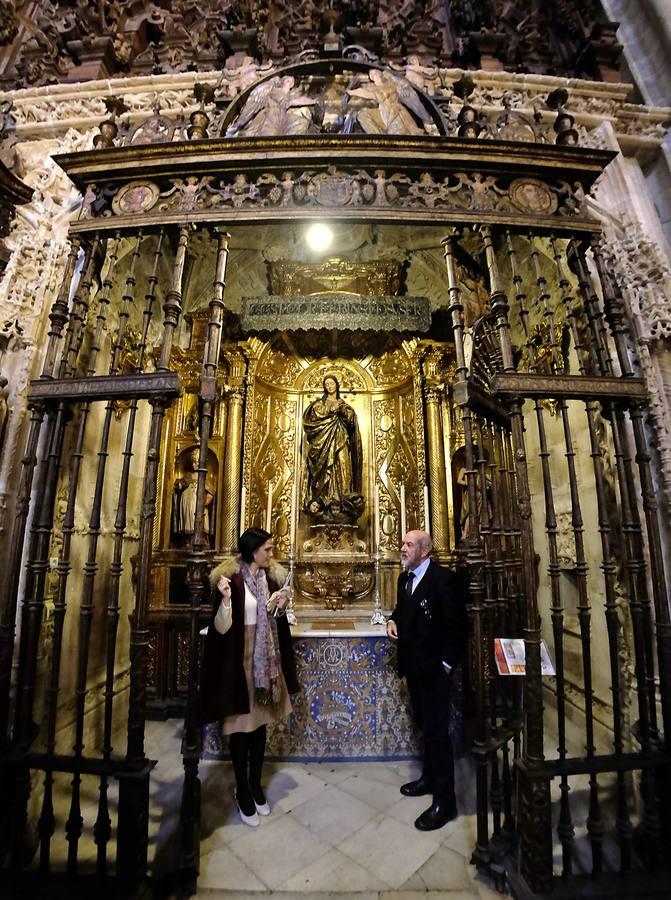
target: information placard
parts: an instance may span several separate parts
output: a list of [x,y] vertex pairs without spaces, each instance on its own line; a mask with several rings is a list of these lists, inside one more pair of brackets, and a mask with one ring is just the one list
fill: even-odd
[[[525,654],[525,644],[523,638],[495,638],[495,656],[498,674],[503,675],[526,675]],[[546,676],[554,676],[556,673],[545,642],[541,640],[541,675]]]

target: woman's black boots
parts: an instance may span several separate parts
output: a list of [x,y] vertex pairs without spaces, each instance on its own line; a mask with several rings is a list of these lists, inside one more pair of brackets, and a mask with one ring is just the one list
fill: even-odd
[[262,770],[265,756],[266,736],[266,727],[264,724],[249,735],[250,742],[249,757],[249,785],[252,797],[257,808],[266,805],[266,798],[261,784]]
[[254,815],[256,811],[255,803],[251,791],[249,774],[251,735],[243,732],[230,734],[230,749],[236,784],[236,799],[241,812],[248,816]]

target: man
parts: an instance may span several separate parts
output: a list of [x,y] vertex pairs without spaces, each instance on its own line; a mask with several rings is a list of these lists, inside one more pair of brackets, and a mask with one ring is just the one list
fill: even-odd
[[407,678],[413,715],[424,740],[423,772],[420,778],[403,785],[400,790],[406,796],[433,795],[433,804],[415,820],[415,827],[423,831],[436,830],[458,816],[454,787],[454,766],[452,746],[448,730],[452,672],[459,663],[466,643],[467,627],[464,600],[457,576],[430,560],[432,545],[430,536],[425,531],[410,531],[404,536],[400,554],[404,570],[398,581],[396,606],[387,623],[387,636],[398,643],[398,674]]

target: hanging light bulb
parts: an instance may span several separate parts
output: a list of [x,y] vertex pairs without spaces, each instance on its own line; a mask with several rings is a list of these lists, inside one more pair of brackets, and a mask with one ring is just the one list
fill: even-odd
[[306,241],[311,249],[318,252],[326,250],[331,245],[333,238],[333,232],[331,228],[324,223],[317,222],[311,225],[308,229],[306,235]]

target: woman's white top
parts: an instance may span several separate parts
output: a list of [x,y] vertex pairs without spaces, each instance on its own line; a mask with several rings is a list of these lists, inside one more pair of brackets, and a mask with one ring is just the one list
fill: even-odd
[[[226,634],[232,625],[232,602],[227,607],[222,599],[214,619],[214,626],[216,631],[221,634]],[[256,625],[257,617],[257,600],[245,583],[245,625]]]

